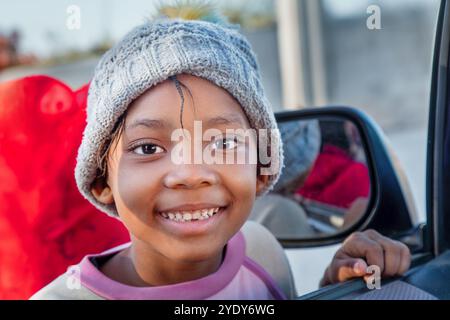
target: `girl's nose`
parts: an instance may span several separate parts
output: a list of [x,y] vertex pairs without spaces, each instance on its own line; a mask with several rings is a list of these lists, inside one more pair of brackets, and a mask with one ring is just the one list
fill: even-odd
[[190,164],[188,165],[178,165],[166,175],[164,179],[164,183],[165,187],[174,189],[179,188],[192,189],[204,187],[213,185],[218,183],[219,179],[217,173],[203,165]]

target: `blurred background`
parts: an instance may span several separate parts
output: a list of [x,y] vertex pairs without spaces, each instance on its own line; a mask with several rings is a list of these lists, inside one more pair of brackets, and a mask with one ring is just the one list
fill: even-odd
[[[420,220],[425,222],[425,169],[428,104],[431,75],[431,66],[435,29],[439,4],[438,0],[264,0],[253,1],[234,0],[216,0],[218,7],[233,22],[241,24],[241,31],[247,36],[258,56],[265,88],[275,111],[325,105],[347,105],[362,109],[376,120],[390,140],[394,151],[405,168],[415,198]],[[0,82],[31,74],[46,74],[57,78],[76,88],[88,82],[101,55],[132,28],[153,15],[160,0],[90,0],[44,0],[36,1],[16,0],[12,2],[0,0]],[[321,275],[337,246],[287,251],[292,265],[299,294],[316,289]],[[368,10],[372,4],[378,7],[380,29],[369,29],[366,23],[375,12]]]

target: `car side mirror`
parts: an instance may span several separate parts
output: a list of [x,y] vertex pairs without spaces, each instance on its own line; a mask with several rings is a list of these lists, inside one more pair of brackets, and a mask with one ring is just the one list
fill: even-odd
[[270,193],[256,200],[250,218],[266,226],[285,247],[308,247],[331,244],[340,242],[352,232],[372,228],[389,237],[400,238],[409,234],[417,224],[417,214],[410,189],[403,171],[389,146],[386,138],[376,123],[361,111],[350,107],[323,107],[276,113],[283,144],[285,167],[279,181]]

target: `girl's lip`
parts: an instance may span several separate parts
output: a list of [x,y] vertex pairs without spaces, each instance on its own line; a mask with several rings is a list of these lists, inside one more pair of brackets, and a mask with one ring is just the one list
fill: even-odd
[[219,211],[212,216],[207,219],[201,220],[193,220],[184,222],[171,220],[167,218],[165,218],[160,214],[156,215],[162,225],[166,228],[173,234],[178,235],[184,236],[193,235],[199,235],[207,232],[215,226],[222,217],[228,207],[220,207]]

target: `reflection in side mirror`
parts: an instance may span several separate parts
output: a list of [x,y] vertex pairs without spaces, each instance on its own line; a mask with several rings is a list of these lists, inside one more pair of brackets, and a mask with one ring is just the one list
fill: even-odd
[[345,118],[328,116],[309,120],[293,120],[279,123],[279,128],[282,136],[285,164],[282,175],[273,190],[268,194],[257,199],[254,205],[250,218],[264,225],[279,239],[306,239],[327,237],[343,232],[361,220],[367,211],[371,193],[371,184],[366,153],[358,128],[349,120]]

